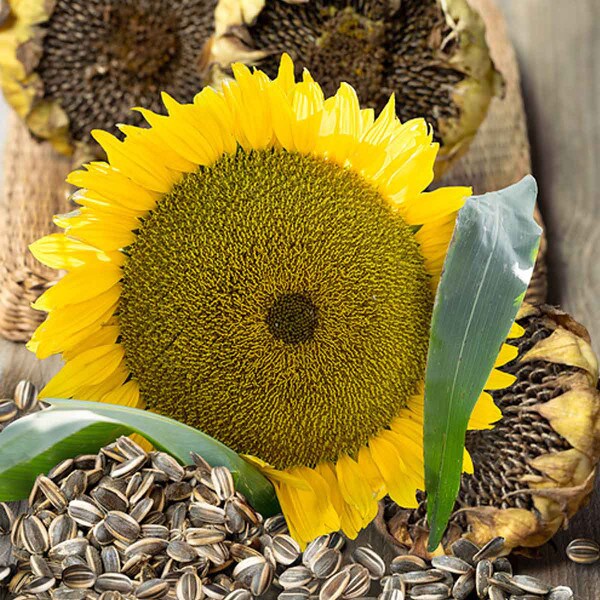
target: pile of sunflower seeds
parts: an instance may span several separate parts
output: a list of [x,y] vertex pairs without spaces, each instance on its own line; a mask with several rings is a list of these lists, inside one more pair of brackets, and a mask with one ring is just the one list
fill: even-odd
[[47,476],[39,475],[29,498],[29,510],[16,518],[7,504],[0,503],[0,533],[10,533],[13,550],[13,565],[0,567],[0,587],[4,585],[20,600],[82,600],[167,599],[186,600],[251,600],[256,597],[276,597],[282,600],[350,600],[380,593],[379,600],[429,600],[487,598],[494,600],[569,600],[574,596],[568,587],[551,588],[535,578],[513,575],[509,561],[498,557],[502,552],[502,538],[495,539],[481,549],[462,539],[452,546],[454,556],[436,557],[430,564],[414,556],[397,556],[389,565],[370,547],[358,547],[344,554],[345,538],[338,533],[321,536],[309,544],[303,553],[293,540],[281,515],[264,520],[235,489],[231,473],[223,467],[211,468],[200,456],[193,454],[194,465],[183,467],[165,452],[147,452],[124,436],[95,455],[85,455],[59,463]]
[[36,387],[30,382],[26,380],[22,380],[16,386],[13,399],[0,399],[0,432],[7,426],[17,419],[29,414],[37,411],[43,408],[43,403],[39,402],[38,400]]

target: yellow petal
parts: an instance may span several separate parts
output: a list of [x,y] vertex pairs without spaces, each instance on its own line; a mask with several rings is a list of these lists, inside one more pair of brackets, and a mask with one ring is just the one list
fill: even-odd
[[138,383],[134,380],[130,380],[106,394],[101,398],[101,402],[136,408],[141,408],[140,392]]
[[339,488],[346,503],[356,508],[363,519],[369,521],[373,519],[377,512],[377,503],[369,485],[356,462],[347,455],[343,455],[338,458],[336,465],[336,472]]
[[69,237],[62,233],[54,233],[41,238],[30,245],[29,248],[35,258],[42,263],[54,269],[63,269],[70,270],[85,265],[88,261],[110,260],[106,254],[95,248],[78,240]]
[[479,397],[471,415],[468,425],[468,429],[489,429],[493,428],[493,424],[502,418],[502,413],[493,400],[490,394],[483,392]]
[[507,373],[502,372],[496,369],[493,369],[484,387],[485,390],[495,390],[507,388],[511,386],[516,380],[516,377]]
[[510,362],[515,359],[518,355],[518,347],[507,344],[502,344],[500,351],[493,367],[500,367]]
[[422,224],[438,220],[442,217],[456,212],[461,208],[468,197],[472,195],[472,189],[468,187],[443,187],[431,192],[425,192],[420,194],[414,198],[408,199],[402,206],[402,215],[409,224]]

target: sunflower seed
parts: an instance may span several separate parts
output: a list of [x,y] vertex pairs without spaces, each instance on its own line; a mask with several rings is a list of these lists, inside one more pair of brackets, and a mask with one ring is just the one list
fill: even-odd
[[151,556],[157,555],[162,552],[167,548],[168,544],[166,540],[159,538],[144,538],[128,546],[124,552],[127,557],[139,554],[145,554]]
[[330,535],[323,535],[318,537],[307,545],[302,557],[302,561],[304,565],[310,568],[310,566],[315,555],[328,547],[328,543],[330,539]]
[[25,549],[32,554],[40,554],[48,550],[50,546],[50,543],[47,529],[39,518],[34,515],[29,515],[22,520],[22,539]]
[[151,461],[154,468],[161,471],[172,481],[181,481],[185,474],[183,467],[171,456],[163,452],[151,453]]
[[488,589],[488,594],[489,600],[506,600],[506,596],[505,592],[501,589],[494,585],[493,585]]
[[278,600],[309,600],[310,596],[310,592],[307,588],[301,587],[299,588],[295,588],[284,591],[277,595]]
[[[154,524],[141,524],[141,533],[142,537],[155,537],[163,539],[168,539],[169,535],[169,530],[166,526],[162,525]],[[178,529],[177,527],[173,529]]]
[[600,545],[591,539],[579,538],[570,542],[567,547],[566,552],[569,559],[574,562],[581,564],[592,564],[600,560]]
[[126,477],[138,471],[142,468],[145,463],[147,459],[145,455],[141,455],[130,459],[120,464],[116,464],[112,470],[111,475],[114,479],[118,479]]
[[447,585],[443,583],[433,583],[427,584],[416,585],[411,588],[410,593],[411,598],[423,600],[444,600],[450,597],[451,591]]
[[297,560],[301,553],[300,547],[296,541],[288,535],[284,534],[278,534],[273,537],[272,542],[273,555],[277,563],[286,566],[290,565]]
[[140,525],[132,516],[120,511],[110,511],[103,522],[108,532],[118,540],[128,543],[130,543],[137,539],[140,533]]
[[423,571],[428,568],[425,561],[417,556],[409,555],[405,555],[403,556],[398,556],[393,559],[390,564],[390,571],[393,573],[402,574],[417,571]]
[[101,559],[104,572],[115,572],[117,573],[121,571],[121,562],[120,555],[118,551],[113,545],[103,547],[101,551]]
[[87,564],[92,571],[97,575],[102,573],[104,569],[103,568],[100,552],[93,546],[87,546],[85,553],[85,559]]
[[489,579],[493,573],[492,563],[488,559],[484,559],[477,563],[475,579],[476,586],[476,591],[479,598],[484,598],[489,587]]
[[165,492],[166,500],[169,502],[175,502],[184,501],[190,498],[192,494],[193,489],[191,485],[185,481],[177,482],[171,483],[166,487]]
[[93,587],[96,582],[96,575],[92,569],[87,566],[81,565],[73,565],[64,569],[62,576],[63,583],[68,587],[74,589],[88,589]]
[[350,580],[350,573],[347,571],[341,571],[325,581],[319,593],[319,600],[336,600],[342,597]]
[[398,589],[390,589],[392,590],[387,590],[378,596],[378,600],[405,600],[405,596],[404,592]]
[[311,569],[315,577],[319,579],[327,579],[336,573],[339,569],[341,565],[342,559],[341,553],[337,550],[329,548],[326,548],[314,556],[311,563]]
[[52,547],[49,552],[49,557],[52,559],[64,559],[71,556],[83,556],[88,545],[88,540],[83,538],[75,538],[66,540]]
[[4,502],[0,502],[0,535],[5,535],[9,533],[13,525],[15,519],[12,511],[8,505]]
[[188,563],[193,561],[198,557],[193,547],[183,540],[174,540],[169,542],[166,551],[167,555],[174,560],[181,563]]
[[297,566],[289,568],[279,575],[278,582],[281,587],[285,589],[291,589],[305,586],[307,584],[311,581],[313,576],[311,571],[306,566]]
[[267,533],[273,537],[278,534],[287,534],[289,533],[287,524],[283,515],[280,514],[273,517],[266,519],[264,523],[264,528]]
[[200,527],[205,524],[221,524],[225,523],[225,512],[222,508],[205,503],[194,503],[190,505],[189,512],[190,519],[193,525]]
[[107,591],[113,591],[125,594],[130,594],[133,590],[133,583],[130,578],[123,574],[117,573],[106,573],[99,576],[98,577],[94,586],[94,590],[100,593]]
[[115,538],[113,536],[108,530],[105,525],[105,521],[102,521],[93,527],[92,532],[92,537],[98,544],[103,545],[107,545],[113,543]]
[[402,576],[399,574],[392,574],[381,579],[380,583],[383,588],[383,592],[396,589],[404,592],[406,589],[406,583],[402,580]]
[[142,499],[133,506],[129,512],[130,516],[139,523],[145,520],[148,515],[150,514],[153,509],[154,505],[154,499],[148,497]]
[[401,577],[404,582],[411,585],[418,584],[422,584],[435,583],[441,581],[444,577],[444,572],[434,569],[430,569],[425,571],[415,571],[401,574]]
[[466,600],[475,588],[475,573],[472,571],[462,575],[457,579],[452,588],[452,592],[453,596],[456,600]]
[[264,594],[271,584],[273,580],[275,572],[273,565],[265,560],[260,566],[260,567],[253,576],[250,582],[249,589],[252,595],[260,597]]
[[431,563],[436,568],[451,573],[461,575],[468,573],[474,569],[466,562],[459,558],[451,556],[441,555],[443,556],[437,556],[432,558]]
[[217,566],[225,564],[229,558],[229,553],[227,547],[221,543],[201,546],[196,547],[196,553],[200,556],[211,562],[212,564]]
[[113,591],[106,591],[101,594],[98,598],[98,600],[124,600],[123,596],[119,592]]
[[38,594],[42,594],[50,590],[56,583],[56,579],[52,577],[43,576],[45,577],[39,577],[32,580],[27,584],[25,588],[29,593],[37,595]]
[[224,600],[224,599],[230,591],[229,589],[218,584],[212,583],[203,585],[203,590],[206,596],[212,600]]
[[353,559],[359,564],[365,567],[369,572],[372,579],[380,579],[385,573],[386,567],[384,561],[375,551],[368,547],[363,546],[357,548],[353,553]]
[[214,490],[220,500],[224,501],[230,498],[234,495],[235,491],[233,479],[231,472],[225,467],[219,466],[212,469],[210,475]]
[[351,564],[343,568],[350,574],[350,579],[345,589],[343,597],[346,599],[358,598],[366,595],[370,589],[371,583],[370,571],[364,566],[357,564]]
[[571,600],[575,597],[571,588],[566,586],[559,586],[552,589],[547,598],[547,600]]
[[18,407],[14,401],[10,400],[0,400],[0,423],[7,423],[13,420],[17,416],[18,412]]
[[245,559],[255,556],[262,556],[260,552],[251,547],[247,546],[237,543],[233,543],[230,547],[230,555],[235,561],[240,562]]
[[206,527],[206,528],[198,527],[200,528],[189,528],[185,533],[185,538],[189,545],[194,546],[199,546],[216,544],[225,540],[226,536],[225,532],[220,530]]
[[64,510],[67,506],[68,501],[65,495],[51,478],[42,475],[38,475],[36,482],[39,490],[50,502],[56,509],[60,511]]
[[225,596],[225,600],[252,600],[253,598],[252,594],[250,591],[243,589],[237,589],[230,592]]
[[526,590],[524,590],[514,582],[511,576],[505,573],[499,572],[490,577],[488,581],[490,585],[494,585],[502,590],[511,594],[521,594]]
[[147,457],[147,453],[145,452],[143,448],[136,443],[129,437],[122,436],[116,440],[116,446],[118,450],[122,455],[128,459],[134,458],[138,456],[142,456]]
[[502,557],[497,559],[493,561],[493,568],[494,572],[504,572],[510,574],[511,576],[513,572],[511,562],[506,558]]
[[68,515],[79,525],[88,528],[92,527],[101,521],[105,516],[104,512],[95,505],[89,502],[82,500],[72,500],[68,506]]
[[475,562],[485,559],[495,558],[499,556],[502,552],[504,547],[504,541],[505,541],[503,537],[495,537],[487,543],[472,557]]
[[98,505],[98,506],[107,511],[119,511],[124,512],[128,510],[129,506],[129,501],[125,493],[113,487],[100,485],[92,491],[90,495]]
[[7,566],[8,567],[0,567],[0,583],[6,580],[11,574],[11,568]]
[[14,400],[19,410],[27,413],[31,412],[38,402],[37,397],[37,387],[27,380],[22,380],[17,383],[14,394]]
[[170,586],[168,582],[160,579],[151,579],[139,585],[136,590],[135,593],[136,598],[141,599],[155,599],[162,598],[169,593]]
[[513,575],[510,581],[526,592],[543,595],[549,593],[552,588],[535,577],[524,575]]
[[192,451],[190,455],[194,464],[197,467],[201,474],[208,475],[211,471],[211,467],[205,459],[196,453]]
[[179,579],[176,586],[176,594],[177,600],[202,600],[203,594],[201,581],[195,572],[185,572]]

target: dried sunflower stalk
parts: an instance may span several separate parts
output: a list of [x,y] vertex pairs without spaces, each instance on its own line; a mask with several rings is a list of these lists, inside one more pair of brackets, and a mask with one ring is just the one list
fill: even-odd
[[86,156],[87,144],[93,144],[88,133],[95,128],[112,129],[115,123],[139,124],[143,117],[129,110],[136,105],[160,111],[160,92],[165,91],[180,101],[190,101],[206,82],[203,73],[208,42],[213,33],[215,0],[10,0],[2,3],[0,14],[0,67],[3,91],[8,101],[37,137],[49,140],[61,153],[70,154],[76,147]]
[[[524,305],[517,320],[527,331],[522,338],[512,341],[519,349],[518,357],[501,369],[516,376],[517,380],[509,389],[491,392],[504,417],[492,429],[467,433],[467,444],[475,469],[472,475],[463,474],[455,511],[442,544],[446,552],[454,540],[463,536],[479,544],[495,536],[505,537],[507,550],[516,549],[525,552],[546,542],[585,504],[593,488],[597,465],[600,458],[600,394],[596,387],[598,379],[598,361],[591,348],[588,331],[564,312],[548,306],[535,307]],[[426,500],[422,497],[418,510],[407,510],[388,502],[378,522],[395,542],[418,555],[427,556]]]
[[356,90],[362,104],[381,110],[392,92],[397,96],[396,111],[401,121],[423,116],[432,125],[441,147],[436,166],[436,175],[441,175],[452,161],[464,153],[486,114],[491,98],[501,89],[501,77],[492,64],[485,39],[485,27],[480,17],[465,0],[370,0],[366,1],[296,0],[220,0],[216,10],[216,33],[212,56],[227,75],[231,61],[240,61],[257,65],[270,76],[276,75],[280,54],[287,51],[294,60],[298,77],[306,67],[322,86],[327,96],[334,94],[342,80],[350,83]]

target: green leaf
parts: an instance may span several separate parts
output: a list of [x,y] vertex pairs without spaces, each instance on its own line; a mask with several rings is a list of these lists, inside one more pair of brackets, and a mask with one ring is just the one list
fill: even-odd
[[498,352],[510,329],[529,283],[538,249],[541,230],[532,217],[538,189],[535,180],[530,175],[518,183],[501,191],[470,198],[459,213],[434,305],[425,382],[424,437],[425,480],[428,499],[428,517],[430,529],[429,548],[432,552],[440,542],[459,490],[466,429],[471,413],[496,360]]
[[183,464],[191,464],[191,450],[199,454],[213,466],[225,466],[231,470],[236,481],[236,487],[247,498],[254,508],[266,517],[280,512],[273,486],[258,470],[225,445],[198,430],[163,416],[137,409],[109,404],[72,400],[46,399],[51,408],[20,419],[5,429],[0,435],[0,501],[8,501],[26,498],[38,474],[47,472],[61,460],[81,454],[94,453],[120,436],[135,433],[141,434],[157,448],[171,454]]

